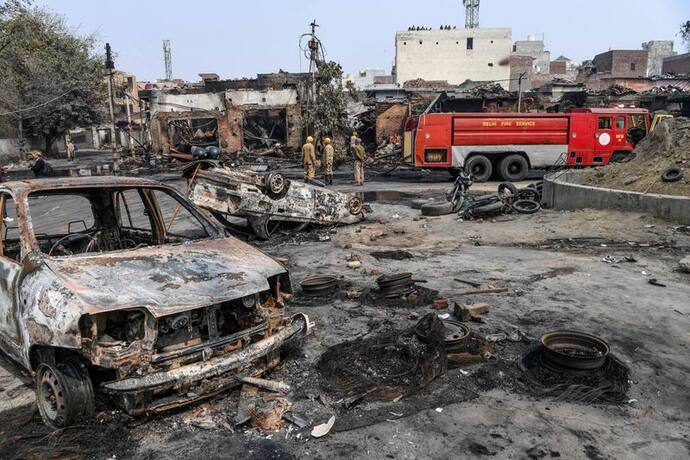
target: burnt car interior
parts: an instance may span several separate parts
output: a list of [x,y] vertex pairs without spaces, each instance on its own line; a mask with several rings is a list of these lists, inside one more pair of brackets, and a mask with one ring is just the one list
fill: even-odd
[[92,188],[36,191],[28,196],[28,203],[35,237],[42,252],[50,256],[64,256],[122,250],[201,239],[210,236],[208,224],[197,218],[186,205],[165,188]]

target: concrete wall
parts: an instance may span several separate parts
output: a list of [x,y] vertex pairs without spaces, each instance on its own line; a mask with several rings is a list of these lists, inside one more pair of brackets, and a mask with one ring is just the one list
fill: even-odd
[[661,75],[663,72],[663,65],[664,59],[675,55],[674,49],[674,42],[669,40],[657,40],[655,41],[650,41],[642,44],[642,49],[647,50],[648,56],[647,76]]
[[690,53],[680,55],[666,58],[663,62],[662,72],[665,74],[668,73],[672,73],[678,75],[690,75]]
[[346,87],[347,83],[351,82],[356,90],[364,90],[374,85],[375,83],[376,77],[383,77],[387,76],[387,72],[385,70],[377,69],[363,69],[357,73],[346,75],[343,80],[343,87]]
[[557,173],[544,179],[543,202],[547,207],[560,210],[588,209],[611,209],[630,212],[642,212],[666,220],[690,226],[690,197],[649,194],[581,185],[582,177],[576,170],[564,173]]
[[[499,81],[507,89],[509,85],[510,71],[509,60],[512,48],[512,31],[509,27],[499,29],[472,29],[413,31],[397,32],[396,37],[396,82],[401,85],[410,80],[418,79],[447,81],[452,84],[459,84],[469,79],[476,81]],[[473,42],[472,49],[468,49],[468,41],[471,37]]]
[[284,89],[280,90],[267,90],[263,91],[251,90],[229,90],[225,92],[226,101],[228,106],[233,105],[241,106],[250,105],[254,105],[262,107],[282,107],[297,104],[298,98],[298,92],[294,89]]
[[533,67],[535,73],[543,73],[548,74],[550,71],[551,55],[549,51],[545,50],[545,43],[541,40],[523,40],[521,41],[516,41],[513,47],[513,54],[521,56],[530,56],[534,58]]
[[221,111],[225,109],[225,105],[224,100],[226,96],[222,93],[179,94],[174,94],[163,92],[153,92],[150,101],[150,110],[152,118],[157,112],[174,112],[205,111]]

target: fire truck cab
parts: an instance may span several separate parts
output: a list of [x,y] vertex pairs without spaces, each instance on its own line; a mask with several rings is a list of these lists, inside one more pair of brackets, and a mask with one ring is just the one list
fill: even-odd
[[[426,114],[408,119],[405,127],[403,153],[405,162],[421,168],[445,169],[455,173],[463,168],[475,176],[476,181],[488,181],[494,174],[502,180],[517,181],[525,179],[530,169],[546,169],[559,164],[575,167],[605,165],[612,161],[621,161],[629,157],[634,149],[630,139],[644,137],[649,129],[651,120],[648,111],[640,109],[574,109],[568,112],[556,114],[536,113],[450,113]],[[634,130],[635,136],[630,135]]]

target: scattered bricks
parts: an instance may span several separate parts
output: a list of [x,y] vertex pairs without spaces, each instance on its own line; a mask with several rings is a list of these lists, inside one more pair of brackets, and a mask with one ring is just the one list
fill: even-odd
[[433,308],[436,310],[443,310],[448,309],[449,305],[449,303],[447,299],[436,299],[433,304]]
[[454,310],[454,314],[459,320],[464,322],[471,321],[481,321],[480,316],[489,312],[489,304],[484,303],[480,303],[471,305],[462,305],[455,302]]
[[411,304],[415,306],[419,297],[418,293],[416,291],[411,293],[407,296],[407,301]]
[[376,268],[375,268],[371,270],[370,274],[374,276],[379,276],[383,274],[383,270]]

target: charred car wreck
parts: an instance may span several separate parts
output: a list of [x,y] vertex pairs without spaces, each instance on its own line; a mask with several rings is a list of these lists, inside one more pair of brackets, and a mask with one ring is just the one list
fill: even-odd
[[310,320],[302,314],[286,318],[283,304],[291,295],[290,278],[283,264],[230,236],[173,189],[154,181],[112,177],[53,179],[4,183],[0,188],[1,229],[0,256],[0,344],[4,352],[35,375],[38,408],[46,424],[62,428],[94,412],[95,393],[100,393],[132,415],[161,411],[217,394],[238,383],[238,378],[259,375],[278,363],[280,346],[307,335]]
[[229,216],[246,218],[254,233],[261,239],[269,239],[279,229],[302,229],[308,225],[332,225],[355,222],[365,214],[362,199],[355,195],[338,192],[314,185],[290,181],[281,174],[275,172],[262,174],[223,165],[218,162],[203,161],[191,164],[185,168],[185,175],[189,180],[189,197],[198,206],[211,212],[222,224],[231,228],[235,225],[226,218]]

